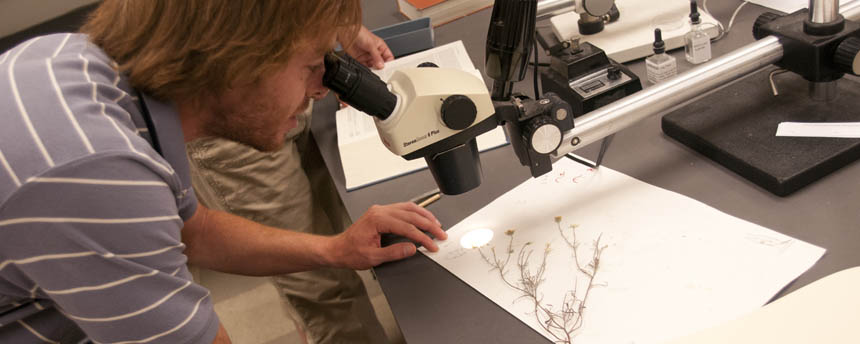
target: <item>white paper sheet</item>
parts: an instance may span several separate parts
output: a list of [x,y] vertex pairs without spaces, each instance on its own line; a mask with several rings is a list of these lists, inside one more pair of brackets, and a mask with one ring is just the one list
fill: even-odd
[[857,292],[860,288],[860,267],[854,267],[831,274],[788,294],[749,314],[729,322],[672,342],[671,344],[733,344],[756,343],[803,344],[817,343],[838,344],[860,344],[860,327],[856,326],[860,318],[860,296]]
[[803,8],[809,7],[809,0],[750,0],[750,2],[759,5],[779,11],[786,13],[791,13]]
[[[809,0],[749,0],[749,2],[753,3],[769,8],[777,10],[789,14],[801,9],[808,8]],[[845,4],[852,2],[854,0],[841,0],[840,3]]]
[[800,122],[783,122],[778,125],[776,136],[803,137],[819,137],[842,138],[860,138],[860,122],[822,123]]
[[[792,13],[798,10],[808,7],[809,1],[807,0],[750,0],[749,2],[780,11],[786,13]],[[842,0],[842,2],[850,2],[848,1]]]
[[[551,340],[536,318],[533,302],[502,282],[497,271],[481,258],[478,250],[461,248],[460,241],[464,235],[478,229],[491,229],[495,238],[481,250],[488,256],[492,246],[502,255],[508,244],[507,230],[514,229],[513,249],[518,252],[527,241],[534,250],[528,264],[532,271],[539,267],[544,245],[550,245],[543,282],[538,292],[544,302],[557,311],[574,285],[584,292],[583,277],[572,262],[571,251],[559,234],[554,217],[561,216],[561,226],[567,230],[573,224],[579,245],[577,251],[581,259],[591,254],[593,241],[600,236],[603,250],[593,287],[586,302],[583,326],[574,335],[575,343],[658,343],[730,320],[762,306],[783,287],[813,265],[824,253],[823,249],[728,215],[690,198],[653,186],[607,168],[591,169],[565,158],[555,163],[552,172],[522,184],[448,230],[449,239],[440,243],[440,251],[436,253],[422,252],[528,325]],[[520,277],[517,264],[508,264],[507,275],[512,282]]]
[[[350,191],[382,181],[416,171],[428,167],[422,158],[408,161],[388,150],[382,143],[372,117],[351,107],[348,107],[336,112],[338,145],[345,177],[345,188]],[[432,62],[442,68],[455,68],[473,72],[479,79],[482,75],[473,65],[461,41],[457,41],[442,46],[387,62],[385,69],[374,71],[383,80],[388,80],[393,72],[401,68],[414,67],[423,62]],[[503,131],[500,127],[477,137],[478,150],[482,151],[503,145],[508,142]]]

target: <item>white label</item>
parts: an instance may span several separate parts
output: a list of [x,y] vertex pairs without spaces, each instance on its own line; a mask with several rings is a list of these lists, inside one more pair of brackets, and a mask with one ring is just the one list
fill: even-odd
[[675,76],[677,72],[676,62],[673,58],[661,64],[658,64],[646,59],[646,68],[647,78],[650,83],[655,84],[662,81]]
[[811,137],[851,138],[860,138],[860,122],[821,123],[791,122],[783,122],[778,125],[776,136]]
[[705,62],[711,59],[710,37],[706,34],[700,31],[692,32],[686,37],[686,58],[690,63],[697,64]]

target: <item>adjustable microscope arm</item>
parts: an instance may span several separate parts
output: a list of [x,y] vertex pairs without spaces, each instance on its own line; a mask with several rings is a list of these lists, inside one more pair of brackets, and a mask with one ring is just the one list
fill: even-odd
[[[740,77],[774,63],[782,64],[790,69],[796,65],[787,55],[817,52],[824,66],[818,69],[796,71],[812,82],[826,82],[846,72],[856,74],[860,69],[860,24],[847,22],[837,29],[832,29],[842,17],[851,20],[860,20],[860,0],[840,7],[842,16],[830,14],[826,11],[835,7],[837,0],[810,0],[809,24],[799,23],[821,35],[828,35],[827,45],[809,48],[804,39],[781,33],[779,27],[808,13],[803,11],[781,18],[763,15],[756,27],[758,41],[690,70],[664,82],[601,107],[574,120],[571,105],[550,91],[539,100],[513,93],[513,85],[523,79],[533,44],[538,0],[496,0],[487,37],[486,74],[494,80],[491,98],[480,79],[462,75],[463,71],[408,71],[393,79],[399,80],[387,85],[357,63],[332,55],[327,57],[324,84],[342,96],[342,100],[376,117],[381,136],[391,150],[407,159],[425,157],[443,194],[457,194],[476,188],[481,183],[481,169],[474,138],[502,123],[521,163],[529,168],[535,177],[551,171],[551,158],[557,158],[626,128],[643,119],[670,111]],[[443,87],[433,86],[441,73],[453,81]],[[411,123],[416,117],[418,125],[398,125],[390,123]]]
[[[705,94],[761,68],[782,61],[786,52],[784,45],[789,42],[786,38],[769,35],[728,54],[692,69],[664,82],[612,103],[578,118],[573,129],[564,133],[561,146],[552,156],[559,157],[624,129],[640,121],[655,115],[665,114],[688,103]],[[825,15],[827,11],[839,7],[839,12],[845,19],[855,21],[860,19],[860,1],[856,1],[837,7],[838,0],[810,0],[809,17],[815,21],[828,21],[838,19],[831,14]],[[855,52],[855,57],[852,62],[854,67],[858,65]]]
[[[536,116],[524,110],[529,98],[521,96],[510,97],[510,84],[516,81],[504,74],[494,72],[495,68],[489,61],[500,60],[494,54],[507,51],[509,56],[514,45],[509,44],[507,49],[490,49],[498,46],[497,37],[507,37],[507,43],[520,36],[524,42],[529,35],[517,31],[531,27],[530,15],[517,17],[528,23],[502,27],[496,22],[507,13],[532,13],[514,6],[533,6],[535,1],[497,0],[487,42],[487,74],[496,80],[494,87],[497,115],[505,126],[514,149],[522,164],[530,167],[533,177],[548,172],[550,157],[557,158],[624,129],[651,116],[667,113],[686,104],[707,93],[757,70],[775,63],[802,75],[810,81],[812,93],[822,93],[816,89],[826,87],[828,82],[846,73],[858,74],[860,68],[860,25],[841,19],[860,20],[860,1],[847,4],[839,8],[837,0],[810,0],[810,9],[784,17],[766,13],[757,22],[755,31],[758,41],[690,70],[664,82],[606,105],[577,118],[569,128],[552,118],[552,113],[543,113],[534,118],[550,118],[532,122],[529,116]],[[558,113],[564,114],[562,106],[552,101],[553,96],[546,96]],[[519,56],[528,56],[528,44],[522,44],[523,50],[515,52]],[[510,31],[503,35],[493,31],[500,28]],[[818,66],[810,67],[808,61],[820,61]],[[539,147],[557,147],[549,153]],[[547,122],[556,125],[557,130],[544,126]],[[800,31],[791,25],[804,27]],[[843,16],[835,12],[838,7]],[[535,130],[539,124],[542,130]]]

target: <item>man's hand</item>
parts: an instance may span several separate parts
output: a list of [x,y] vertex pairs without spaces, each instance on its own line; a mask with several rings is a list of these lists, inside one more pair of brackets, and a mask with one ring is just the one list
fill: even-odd
[[389,48],[383,40],[369,31],[368,29],[362,26],[357,36],[351,46],[346,50],[348,54],[361,63],[368,67],[381,70],[384,66],[384,62],[390,61],[394,59],[393,55]]
[[420,231],[424,230],[437,239],[445,240],[447,236],[436,218],[429,211],[410,202],[382,206],[374,205],[357,221],[344,232],[332,238],[330,253],[331,265],[359,270],[367,269],[387,261],[398,260],[414,255],[417,247],[412,243],[407,242],[394,244],[386,247],[381,247],[380,240],[380,233],[390,233],[405,237],[424,246],[433,252],[437,251],[438,247],[429,236]]

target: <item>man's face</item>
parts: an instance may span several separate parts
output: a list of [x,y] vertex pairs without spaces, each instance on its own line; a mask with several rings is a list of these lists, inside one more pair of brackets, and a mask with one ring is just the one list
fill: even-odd
[[259,81],[247,86],[231,88],[222,94],[212,105],[212,123],[208,123],[206,130],[212,134],[230,139],[253,147],[262,151],[274,151],[283,146],[286,133],[297,126],[297,116],[307,109],[311,98],[322,99],[329,90],[322,85],[322,77],[324,73],[324,49],[318,48],[318,44],[307,43],[299,46],[285,66],[276,70],[274,74],[263,76]]

